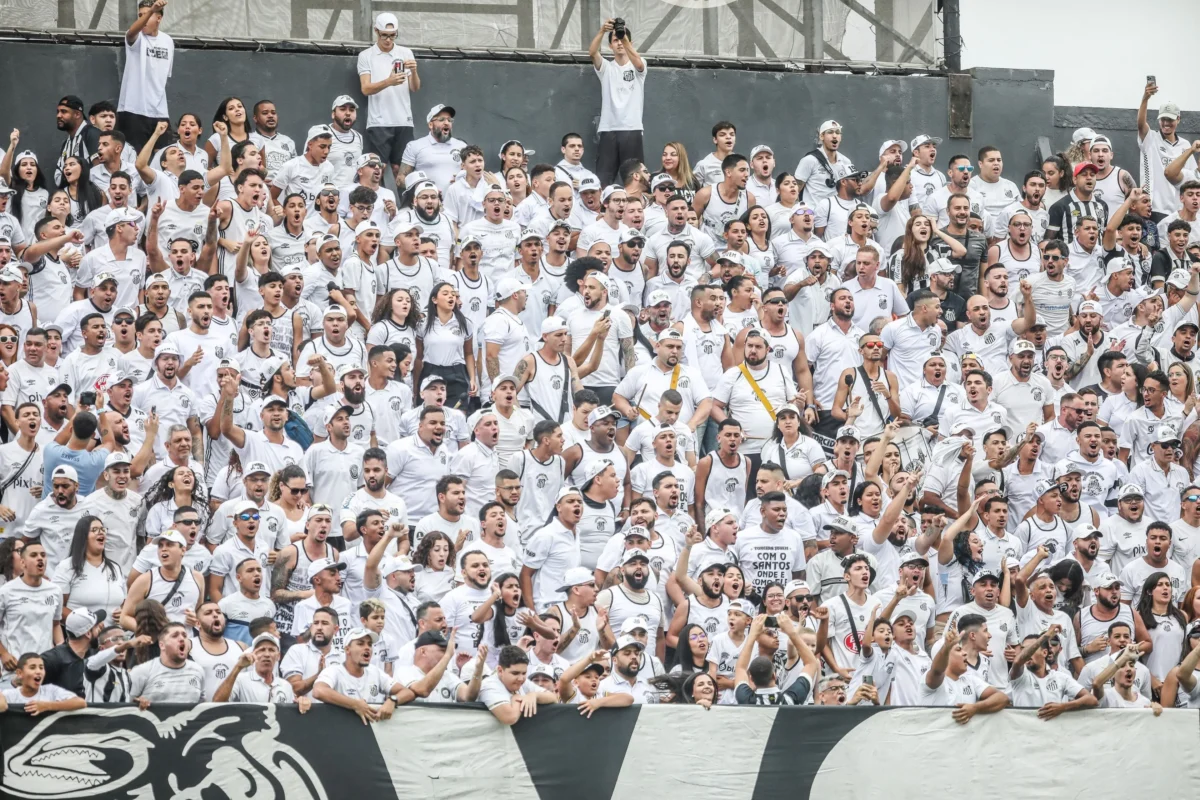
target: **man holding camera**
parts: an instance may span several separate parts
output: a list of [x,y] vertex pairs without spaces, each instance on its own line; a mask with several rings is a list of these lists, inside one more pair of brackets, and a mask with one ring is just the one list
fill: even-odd
[[[605,21],[591,43],[589,53],[602,90],[602,104],[598,130],[600,137],[596,165],[596,171],[602,186],[613,183],[621,164],[627,160],[643,161],[643,127],[642,118],[646,64],[633,45],[630,32],[623,19],[618,17]],[[605,34],[614,57],[611,61],[604,59],[601,53],[601,44]]]

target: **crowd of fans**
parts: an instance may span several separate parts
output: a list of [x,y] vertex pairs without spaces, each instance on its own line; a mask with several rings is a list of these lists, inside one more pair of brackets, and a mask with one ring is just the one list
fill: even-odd
[[430,102],[427,135],[414,136],[413,103],[422,81],[392,13],[375,19],[376,43],[358,57],[367,133],[356,130],[361,104],[346,94],[294,141],[272,100],[223,99],[208,126],[197,112],[169,115],[166,88],[174,57],[162,0],[143,0],[129,32],[120,102],[59,100],[60,158],[44,164],[14,129],[0,166],[0,678],[4,703],[37,713],[105,702],[331,703],[377,722],[405,702],[481,702],[509,725],[548,703],[579,704],[581,713],[637,703],[948,705],[958,722],[1014,705],[1049,717],[1085,707],[1200,707],[1200,497],[1199,320],[1200,194],[1194,145],[1177,135],[1179,108],[1163,102],[1151,124],[1148,83],[1138,113],[1139,153],[1115,154],[1108,138],[1081,128],[1065,153],[1010,179],[998,148],[944,158],[938,137],[886,140],[862,170],[841,149],[843,126],[828,119],[794,172],[778,171],[770,144],[740,148],[733,122],[712,126],[713,151],[692,164],[681,142],[664,144],[658,171],[646,168],[640,122],[647,67],[622,19],[605,21],[590,49],[603,96],[594,173],[579,133],[564,134],[557,164],[510,140],[495,156],[454,137],[454,107]]

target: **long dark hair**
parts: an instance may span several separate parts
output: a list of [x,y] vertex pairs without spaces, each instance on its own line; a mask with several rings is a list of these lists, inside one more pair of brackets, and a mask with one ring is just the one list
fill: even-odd
[[1060,599],[1056,606],[1070,617],[1083,606],[1084,600],[1084,582],[1085,578],[1081,565],[1073,559],[1065,559],[1052,566],[1048,573],[1050,578],[1054,581],[1057,589],[1059,581],[1065,580],[1069,582],[1069,587],[1066,591],[1059,589]]
[[705,633],[703,627],[694,623],[687,623],[679,634],[679,640],[676,647],[677,663],[684,674],[688,673],[704,671],[707,663],[702,659],[698,665],[691,646],[690,637],[691,631],[695,629]]
[[738,219],[747,227],[747,241],[751,241],[753,237],[749,227],[749,219],[752,212],[756,210],[762,210],[767,219],[766,240],[769,248],[770,242],[773,234],[771,218],[769,213],[767,213],[765,207],[756,204],[747,208],[747,209]]
[[22,219],[22,199],[26,193],[43,189],[49,193],[49,185],[45,174],[42,170],[36,156],[32,157],[34,164],[35,173],[31,188],[27,188],[25,180],[19,177],[18,169],[21,161],[31,157],[25,156],[16,160],[12,167],[12,176],[13,180],[10,188],[14,191],[9,207],[9,212],[13,214],[23,225],[31,221]]
[[[1164,578],[1169,579],[1169,575],[1164,571],[1157,571],[1150,574],[1143,583],[1136,610],[1148,631],[1159,626],[1153,611],[1153,591],[1159,581]],[[1177,620],[1181,626],[1186,627],[1187,623],[1185,616],[1175,603],[1172,596],[1168,601],[1166,615]]]
[[899,282],[905,287],[915,286],[919,281],[927,276],[927,249],[932,243],[932,230],[930,239],[923,248],[917,241],[913,232],[914,223],[920,219],[925,219],[932,227],[933,220],[923,214],[913,214],[906,223],[901,249]]
[[136,645],[126,658],[126,669],[131,669],[138,664],[146,662],[158,657],[159,651],[157,640],[159,634],[170,622],[164,607],[159,601],[147,598],[136,604],[133,615],[135,622],[134,637],[145,635],[151,637],[151,643],[143,645]]
[[974,560],[971,555],[969,540],[972,530],[963,530],[956,535],[953,542],[953,551],[954,559],[962,566],[962,590],[964,598],[970,598],[973,581],[973,576],[983,568],[985,562]]
[[429,568],[429,560],[433,546],[438,540],[445,540],[449,549],[446,562],[447,567],[454,570],[455,556],[455,549],[454,542],[445,534],[438,531],[431,531],[423,537],[413,556],[413,562],[425,568]]
[[[231,96],[223,99],[219,104],[213,118],[213,122],[222,122],[226,124],[230,141],[233,142],[248,141],[250,133],[252,129],[252,114],[244,102],[239,97]],[[240,140],[235,139],[232,124],[227,115],[227,104],[233,100],[237,100],[242,103],[245,113],[245,119],[243,126],[244,139]]]
[[[492,622],[493,628],[493,640],[497,653],[503,646],[514,644],[509,639],[506,621],[506,606],[502,596],[494,605]],[[505,582],[510,579],[520,581],[516,573],[508,572],[500,575],[496,580],[497,586],[503,589]]]
[[14,578],[13,561],[13,557],[17,545],[23,543],[20,537],[8,537],[0,541],[0,573],[7,582]]
[[371,320],[372,324],[378,323],[384,320],[391,320],[392,312],[391,305],[396,293],[403,292],[409,296],[410,304],[410,312],[402,324],[405,327],[415,330],[421,318],[421,310],[413,299],[412,294],[407,288],[399,287],[390,290],[385,294],[379,297],[372,311]]
[[84,216],[104,205],[104,194],[90,181],[90,165],[87,160],[74,156],[68,156],[64,161],[64,169],[56,188],[65,191],[70,199],[69,181],[66,176],[65,167],[67,161],[74,160],[80,165],[80,175],[77,181],[77,191],[78,197],[73,200],[81,206]]
[[[455,284],[445,281],[440,281],[433,286],[426,307],[424,319],[424,334],[428,335],[437,316],[436,299],[442,287],[449,287],[456,290]],[[454,307],[452,314],[458,324],[465,340],[473,335],[466,317],[459,306]]]
[[[170,485],[179,469],[192,469],[185,465],[177,465],[166,472],[143,497],[138,513],[136,532],[139,538],[146,538],[145,526],[149,510],[161,502],[173,501],[175,497],[175,489]],[[202,476],[193,471],[194,483],[192,491],[192,505],[197,511],[201,520],[200,532],[206,530],[209,513],[206,493],[204,488]]]
[[1049,180],[1047,180],[1048,188],[1060,191],[1068,191],[1073,188],[1072,175],[1073,170],[1069,161],[1062,154],[1055,154],[1043,160],[1042,164],[1048,163],[1054,163],[1059,171],[1061,176],[1058,185],[1049,185]]
[[[103,525],[103,520],[93,515],[85,515],[76,522],[70,549],[70,555],[71,569],[76,579],[81,578],[86,564],[87,550],[87,544],[90,532],[90,527],[93,522],[99,522]],[[108,572],[110,580],[117,580],[119,572],[119,566],[102,552],[102,568]]]

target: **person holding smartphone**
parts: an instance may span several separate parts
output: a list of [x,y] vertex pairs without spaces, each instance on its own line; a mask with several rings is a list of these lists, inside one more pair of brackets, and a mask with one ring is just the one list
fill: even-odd
[[374,26],[376,44],[358,54],[357,65],[361,91],[368,99],[366,152],[376,153],[390,165],[398,185],[403,185],[400,167],[404,149],[413,138],[413,119],[411,107],[411,93],[420,90],[421,84],[414,55],[410,49],[397,44],[398,21],[394,13],[384,12],[377,15]]

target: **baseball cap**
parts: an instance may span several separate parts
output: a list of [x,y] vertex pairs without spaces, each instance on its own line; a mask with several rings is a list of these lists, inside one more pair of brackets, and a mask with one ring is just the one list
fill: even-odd
[[1098,301],[1090,300],[1085,300],[1079,305],[1078,313],[1093,313],[1102,314],[1102,308]]
[[612,195],[618,192],[625,193],[624,187],[619,185],[609,185],[603,188],[601,196],[601,202],[607,202]]
[[798,591],[803,591],[809,594],[813,594],[811,588],[805,581],[793,580],[788,583],[785,588],[785,599],[790,598],[792,594]]
[[356,100],[349,95],[345,94],[341,94],[334,99],[331,108],[332,110],[345,105],[351,105],[357,108],[358,104]]
[[582,496],[582,494],[578,488],[574,486],[564,486],[558,492],[555,499],[555,504],[572,495]]
[[562,585],[558,587],[557,591],[566,594],[573,587],[590,583],[594,583],[594,576],[593,572],[585,567],[580,566],[568,568],[564,576]]
[[354,236],[357,237],[362,235],[371,231],[381,232],[379,226],[370,220],[365,220],[357,225],[354,230]]
[[1009,349],[1010,355],[1014,355],[1024,353],[1034,353],[1036,349],[1035,345],[1030,341],[1023,339],[1018,339],[1013,341]]
[[569,329],[566,323],[561,317],[551,316],[543,319],[540,330],[542,336]]
[[1186,270],[1178,269],[1172,271],[1166,280],[1167,284],[1179,289],[1185,289],[1190,282],[1190,275]]
[[243,499],[234,504],[232,512],[235,516],[242,513],[260,510],[258,504],[251,500],[247,499]]
[[1083,127],[1075,130],[1072,134],[1072,143],[1077,144],[1083,141],[1087,141],[1089,142],[1096,138],[1097,134],[1091,127]]
[[277,405],[287,408],[287,400],[284,398],[277,395],[271,395],[265,400],[262,408],[259,412],[264,411],[269,407]]
[[617,640],[613,651],[619,651],[631,647],[641,650],[645,650],[645,644],[637,639],[630,635],[622,635]]
[[1078,464],[1070,459],[1065,458],[1060,460],[1054,465],[1053,474],[1055,480],[1073,474],[1082,474],[1082,471]]
[[635,547],[625,551],[621,562],[623,565],[635,560],[643,560],[649,563],[649,557],[647,553],[639,548]]
[[620,416],[615,410],[608,406],[604,405],[599,405],[588,414],[587,421],[588,426],[590,427],[610,417],[614,417],[619,418]]
[[720,507],[709,511],[704,518],[705,530],[708,530],[728,517],[733,517],[736,521],[739,515],[730,508]]
[[646,306],[651,307],[664,303],[670,304],[672,302],[669,294],[663,290],[653,290],[649,295],[647,299]]
[[818,135],[831,131],[841,130],[842,126],[835,120],[826,120],[819,125],[818,130]]
[[495,292],[495,297],[497,301],[503,301],[520,292],[528,291],[528,285],[516,278],[509,276],[501,279]]
[[254,637],[252,641],[252,649],[256,649],[259,644],[266,643],[272,644],[278,649],[280,645],[279,639],[272,634],[265,632]]
[[927,266],[926,270],[928,274],[955,274],[960,271],[960,267],[944,257],[939,257]]
[[578,191],[581,193],[587,191],[599,191],[601,187],[600,186],[599,179],[594,176],[588,175],[581,179],[579,183],[579,187]]
[[625,528],[622,534],[622,538],[625,539],[636,537],[644,538],[648,541],[650,541],[652,537],[648,529],[640,525],[632,525]]
[[59,106],[64,106],[81,112],[84,111],[84,105],[82,100],[76,95],[66,95],[56,104]]
[[676,186],[675,180],[669,173],[661,173],[653,177],[651,184],[651,190],[657,190],[660,186],[669,185],[673,188]]
[[836,440],[847,439],[852,439],[859,442],[861,439],[858,429],[856,427],[847,425],[838,429],[836,435]]
[[445,384],[446,382],[442,376],[435,374],[431,374],[422,379],[420,386],[420,390],[422,392],[434,383],[438,383]]
[[322,416],[323,424],[327,425],[331,423],[336,415],[344,410],[348,415],[352,416],[354,410],[351,406],[338,404],[334,403],[327,408]]
[[1169,101],[1163,104],[1159,110],[1157,117],[1159,120],[1164,118],[1176,120],[1180,118],[1180,108],[1175,102]]
[[902,154],[908,151],[909,144],[901,140],[886,140],[881,145],[878,152],[879,157],[882,157],[885,151],[889,148],[895,145],[899,145]]
[[902,567],[909,564],[916,563],[920,563],[927,567],[929,566],[928,559],[919,553],[914,549],[905,548],[899,552],[899,563]]
[[187,540],[182,533],[175,529],[167,529],[155,538],[156,546],[164,541],[175,543],[186,549],[188,546]]
[[147,278],[146,285],[147,288],[152,285],[157,283],[161,283],[169,285],[169,282],[165,275],[161,273],[154,273]]
[[67,618],[64,624],[68,632],[77,637],[84,635],[98,624],[104,621],[107,615],[105,610],[101,609],[94,613],[84,609],[75,609]]
[[360,640],[365,638],[370,640],[372,645],[378,642],[379,636],[377,633],[363,627],[357,627],[350,630],[344,638],[344,644],[348,645],[352,642]]
[[[307,572],[307,578],[310,582],[322,572],[329,569],[333,569],[339,571],[343,571],[347,569],[347,564],[327,558],[319,558],[310,563]],[[352,640],[347,637],[346,641]]]
[[1103,533],[1097,528],[1089,523],[1085,523],[1075,527],[1073,535],[1073,540],[1083,540],[1095,536],[1103,536]]
[[737,598],[729,602],[728,611],[738,611],[750,617],[755,617],[756,609],[752,602],[744,598]]
[[342,306],[334,304],[326,308],[323,313],[323,318],[327,318],[336,316],[340,316],[344,318],[347,316],[345,309]]
[[333,514],[331,508],[327,505],[323,503],[316,503],[306,508],[304,519],[305,523],[317,517],[324,516],[332,519]]
[[426,119],[427,123],[431,122],[435,117],[444,112],[448,114],[453,119],[456,115],[456,111],[453,107],[443,104],[437,104],[432,107],[427,114]]
[[1105,278],[1110,277],[1119,272],[1127,270],[1132,270],[1136,267],[1132,262],[1124,257],[1110,259],[1105,266]]
[[[518,381],[515,375],[509,374],[498,375],[492,383],[493,388],[499,387],[503,382],[512,382],[516,387]],[[490,407],[483,409],[483,413],[495,413]]]
[[1039,498],[1050,492],[1058,489],[1059,485],[1056,481],[1044,479],[1035,482],[1035,496]]
[[914,609],[902,609],[896,611],[893,615],[893,622],[902,617],[906,617],[915,622],[917,621],[917,611]]
[[448,647],[449,643],[444,634],[439,630],[428,630],[417,637],[414,643],[414,648],[418,648],[432,645],[443,649]]
[[1119,489],[1117,493],[1118,500],[1121,500],[1134,497],[1144,498],[1144,491],[1142,487],[1135,483],[1124,483]]
[[976,573],[972,581],[972,584],[977,583],[985,579],[990,579],[999,583],[1000,579],[998,573],[989,569],[984,569]]
[[1163,444],[1180,441],[1180,436],[1172,424],[1160,424],[1154,431],[1154,437],[1152,442],[1156,444]]
[[646,238],[643,233],[635,228],[629,227],[622,231],[619,236],[618,243],[621,244],[626,244],[637,241],[645,242]]
[[753,147],[750,152],[750,158],[753,159],[758,153],[765,152],[774,155],[773,149],[769,145],[761,144]]
[[607,459],[598,459],[587,462],[583,472],[584,476],[584,485],[591,482],[607,468],[614,466],[613,462]]
[[332,129],[327,125],[321,124],[311,126],[308,130],[305,142],[305,146],[314,139],[326,136],[333,137]]
[[365,373],[365,369],[361,365],[354,363],[343,363],[338,366],[335,376],[337,380],[341,380],[348,374],[355,372]]
[[1200,326],[1199,326],[1189,318],[1185,317],[1176,324],[1172,332],[1177,331],[1185,327],[1191,327],[1200,330]]
[[398,26],[397,17],[393,14],[388,12],[384,12],[376,15],[374,26],[376,30],[384,31],[387,30],[395,30]]
[[935,145],[940,145],[943,141],[940,137],[936,137],[925,134],[920,134],[912,139],[909,144],[910,148],[914,151],[923,144],[927,143],[931,143]]
[[666,328],[657,335],[656,342],[662,342],[667,340],[682,341],[684,337],[680,330],[673,328]]
[[717,256],[717,261],[726,261],[733,264],[743,265],[742,253],[731,250],[721,251]]
[[1090,170],[1098,172],[1099,168],[1091,162],[1082,162],[1074,167],[1073,176],[1077,176],[1086,171]]
[[106,272],[100,272],[93,277],[93,286],[97,287],[106,282],[113,282],[114,284],[118,282],[116,277],[112,273]]
[[1092,585],[1095,588],[1109,588],[1115,585],[1120,585],[1121,581],[1117,575],[1107,571],[1097,577]]
[[104,468],[109,469],[116,466],[127,465],[131,465],[131,458],[127,453],[120,451],[116,451],[109,454],[105,460]]
[[[832,470],[825,473],[825,474],[822,478],[821,487],[826,489],[833,480],[839,477],[849,480],[850,476],[848,472],[844,470]],[[852,527],[848,530],[854,530]]]
[[847,516],[841,515],[837,515],[830,519],[829,522],[822,526],[822,530],[838,530],[852,534],[857,534],[857,529],[855,525]]
[[19,271],[14,265],[10,264],[0,270],[0,282],[19,283],[24,279]]
[[649,621],[647,617],[643,615],[635,615],[626,619],[622,624],[620,630],[620,634],[629,634],[636,630],[640,629],[648,632],[649,628]]
[[408,232],[412,230],[421,230],[421,226],[413,214],[405,212],[397,215],[390,227],[390,231],[393,238],[399,234]]
[[1102,135],[1098,135],[1091,140],[1091,146],[1095,147],[1094,146],[1098,144],[1107,144],[1111,149],[1112,143],[1109,137]]
[[396,572],[405,572],[414,570],[415,566],[408,555],[399,555],[387,559],[381,567],[381,574],[384,578]]
[[242,474],[246,477],[257,474],[265,474],[270,475],[271,471],[265,463],[260,461],[251,461],[246,466]]
[[58,465],[52,472],[52,480],[56,478],[64,478],[73,482],[78,483],[79,481],[78,474],[74,467],[67,465]]
[[125,206],[110,210],[105,217],[104,227],[108,228],[121,223],[132,223],[136,224],[139,220],[139,215],[131,209]]

